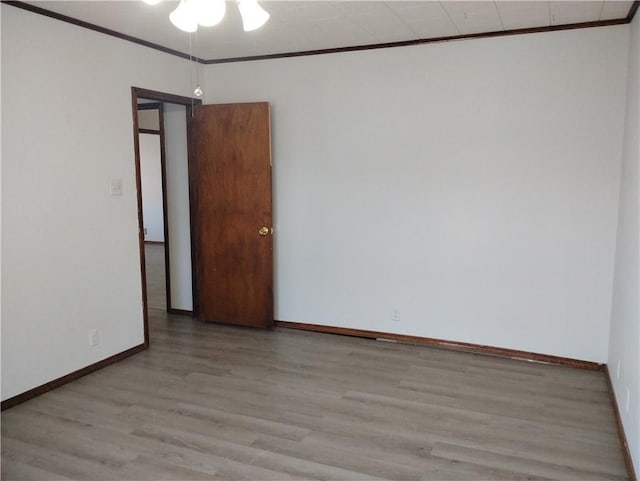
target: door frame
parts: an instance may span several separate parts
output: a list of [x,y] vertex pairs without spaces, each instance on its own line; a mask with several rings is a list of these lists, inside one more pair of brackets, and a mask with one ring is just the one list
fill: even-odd
[[[160,102],[166,102],[185,106],[187,121],[187,163],[192,164],[189,160],[192,156],[191,137],[191,118],[194,105],[202,105],[202,100],[131,86],[134,145],[134,151],[138,221],[138,235],[140,259],[141,285],[141,290],[143,305],[144,346],[149,348],[149,335],[148,304],[146,282],[146,260],[144,244],[144,232],[141,171],[138,118],[138,100],[142,98]],[[170,308],[170,292],[169,267],[168,263],[169,255],[168,239],[166,182],[164,159],[164,133],[162,115],[160,116],[162,178],[164,227],[165,233],[165,263],[167,298],[167,311],[186,315],[186,311],[174,310]],[[194,273],[193,240],[191,242],[192,284],[193,312],[197,312],[194,282]],[[190,237],[193,239],[193,224],[190,223]],[[191,207],[191,194],[189,194],[189,204]]]

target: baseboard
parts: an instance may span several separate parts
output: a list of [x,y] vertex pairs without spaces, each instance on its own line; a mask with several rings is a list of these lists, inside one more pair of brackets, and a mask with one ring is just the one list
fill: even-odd
[[617,428],[618,435],[622,449],[629,481],[637,481],[632,459],[621,418],[615,393],[607,364],[604,369],[605,378],[607,383],[609,395],[614,412]]
[[562,357],[496,347],[469,343],[422,337],[373,331],[330,326],[283,321],[275,321],[275,327],[295,329],[375,339],[383,339],[435,347],[453,350],[525,360],[561,365],[590,370],[602,370],[604,365],[593,362]]
[[68,383],[78,379],[82,377],[135,354],[142,351],[148,347],[144,343],[114,355],[54,380],[15,396],[1,402],[0,410],[5,410]]
[[187,310],[171,308],[167,308],[167,312],[171,314],[193,316],[193,311],[191,310]]

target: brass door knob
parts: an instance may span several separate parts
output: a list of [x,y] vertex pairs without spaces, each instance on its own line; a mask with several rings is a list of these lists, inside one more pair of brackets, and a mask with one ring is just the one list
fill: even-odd
[[262,236],[267,236],[269,233],[269,228],[265,226],[264,225],[261,229],[260,227],[259,234]]

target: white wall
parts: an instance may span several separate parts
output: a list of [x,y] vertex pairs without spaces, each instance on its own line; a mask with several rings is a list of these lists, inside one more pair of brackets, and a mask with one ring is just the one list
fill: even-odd
[[[399,333],[491,345],[599,362],[607,361],[609,323],[625,93],[628,25],[306,57],[208,66],[206,70],[206,103],[266,100],[272,103],[275,221],[279,227],[276,237],[276,319]],[[397,309],[400,322],[391,321],[393,309]]]
[[[6,399],[143,342],[142,314],[131,102],[131,85],[183,95],[189,95],[189,72],[186,61],[149,49],[2,4],[2,161],[2,399]],[[122,197],[109,196],[109,179],[122,177],[124,186]],[[99,329],[99,346],[91,348],[88,343],[89,330]]]
[[167,215],[170,261],[171,308],[189,311],[193,309],[192,287],[191,250],[189,193],[187,150],[186,109],[183,105],[164,103],[165,154],[167,185]]
[[[640,171],[640,125],[639,121],[640,107],[640,21],[637,14],[631,27],[627,92],[626,119],[624,134],[624,146],[622,167],[616,254],[608,365],[634,465],[636,476],[640,478],[640,284],[639,280],[640,254],[640,195],[639,191]],[[629,410],[627,410],[627,392],[629,392]],[[618,374],[618,363],[621,369]]]
[[156,134],[148,134],[140,133],[139,138],[143,211],[143,215],[144,227],[146,231],[145,238],[146,241],[164,242],[163,196],[162,187],[162,170],[160,140],[160,136]]
[[[206,67],[208,102],[266,100],[272,102],[275,182],[277,315],[280,319],[395,332],[501,346],[604,362],[607,356],[620,169],[629,26],[613,27]],[[2,324],[2,400],[136,345],[143,341],[130,89],[132,85],[189,96],[189,68],[180,59],[2,4]],[[123,178],[124,196],[109,197],[109,179]],[[89,348],[88,331],[100,329],[100,346]],[[393,308],[398,309],[400,322],[390,321]]]

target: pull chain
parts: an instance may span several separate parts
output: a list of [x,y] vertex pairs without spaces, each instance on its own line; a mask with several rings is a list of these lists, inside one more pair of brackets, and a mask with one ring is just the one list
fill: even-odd
[[196,71],[196,87],[193,94],[197,97],[201,97],[204,93],[200,86],[200,67],[198,59],[199,45],[198,42],[198,33],[196,30],[195,35],[195,55],[194,59]]

